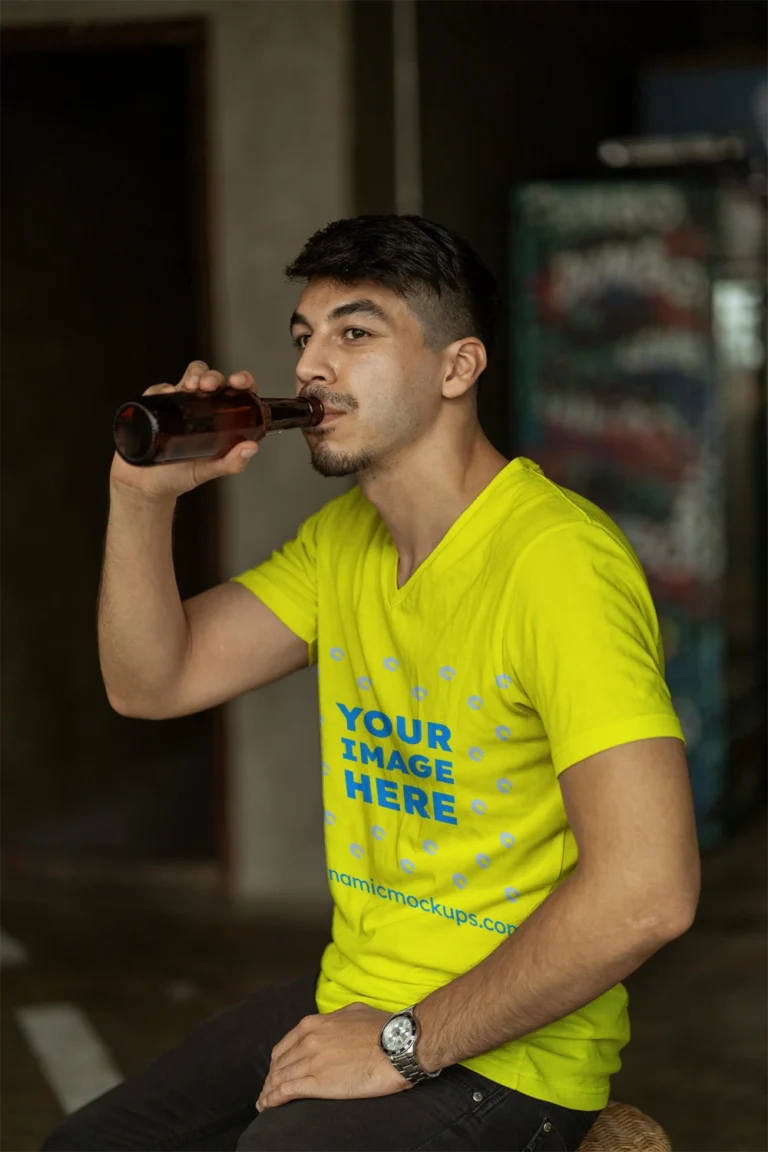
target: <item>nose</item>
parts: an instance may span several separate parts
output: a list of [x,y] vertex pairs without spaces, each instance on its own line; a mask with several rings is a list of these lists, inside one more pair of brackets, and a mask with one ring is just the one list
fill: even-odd
[[336,374],[328,358],[324,353],[322,345],[317,341],[310,341],[304,350],[296,366],[296,376],[300,386],[305,387],[313,383],[332,385],[336,380]]

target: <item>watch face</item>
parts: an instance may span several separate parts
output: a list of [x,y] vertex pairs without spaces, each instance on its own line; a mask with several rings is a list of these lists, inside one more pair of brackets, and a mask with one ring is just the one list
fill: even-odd
[[408,1016],[396,1016],[385,1025],[382,1034],[382,1044],[389,1053],[397,1054],[407,1048],[415,1034],[415,1026]]

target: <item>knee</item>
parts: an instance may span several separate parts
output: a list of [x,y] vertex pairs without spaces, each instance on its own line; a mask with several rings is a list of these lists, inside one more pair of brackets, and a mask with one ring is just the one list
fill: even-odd
[[257,1132],[256,1121],[255,1121],[245,1129],[242,1136],[237,1141],[237,1146],[235,1152],[256,1152],[258,1145],[256,1142],[256,1136]]

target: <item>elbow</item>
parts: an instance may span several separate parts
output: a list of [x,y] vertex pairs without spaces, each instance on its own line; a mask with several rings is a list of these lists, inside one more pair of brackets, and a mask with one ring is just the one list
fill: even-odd
[[682,868],[675,883],[669,886],[666,904],[667,911],[666,922],[669,940],[680,937],[692,927],[696,918],[701,892],[701,870],[698,846],[692,848],[686,866]]
[[617,937],[623,939],[624,945],[648,956],[688,931],[694,923],[698,906],[700,887],[699,871],[697,867],[688,874],[676,878],[668,877],[663,886],[656,882],[639,883],[637,874],[623,882],[618,882],[615,872],[608,883],[605,879],[593,889],[597,905],[602,905]]
[[695,920],[698,904],[698,894],[695,899],[688,897],[682,898],[668,905],[660,919],[659,924],[662,945],[666,944],[684,935],[692,926]]
[[646,929],[649,940],[658,948],[682,936],[692,927],[697,913],[700,891],[700,883],[697,875],[696,880],[687,880],[676,885],[671,885],[663,895],[659,894],[653,901],[648,903],[639,911],[638,920]]
[[106,693],[110,706],[118,715],[128,718],[146,720],[158,720],[170,718],[174,714],[169,710],[164,710],[158,706],[157,701],[150,703],[145,700],[131,700],[118,696],[107,688]]
[[105,691],[108,702],[113,711],[122,716],[129,717],[131,714],[131,710],[127,702],[122,698],[118,696],[105,684]]
[[130,702],[107,691],[107,698],[111,708],[114,712],[123,717],[135,719],[143,719],[147,718],[144,714],[142,709]]

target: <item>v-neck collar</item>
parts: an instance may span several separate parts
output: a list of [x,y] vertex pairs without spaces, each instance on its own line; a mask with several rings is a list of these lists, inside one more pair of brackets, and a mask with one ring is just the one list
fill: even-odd
[[513,474],[525,468],[528,462],[522,457],[516,457],[507,464],[486,486],[458,517],[435,547],[401,587],[397,587],[397,572],[399,561],[399,554],[385,523],[385,584],[393,607],[397,607],[424,578],[424,573],[429,571],[450,549],[462,530],[478,511]]

